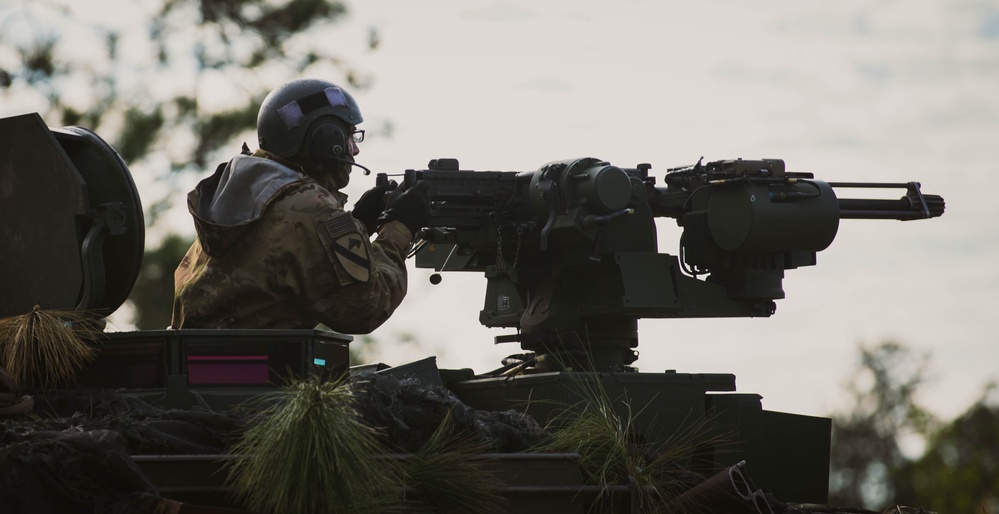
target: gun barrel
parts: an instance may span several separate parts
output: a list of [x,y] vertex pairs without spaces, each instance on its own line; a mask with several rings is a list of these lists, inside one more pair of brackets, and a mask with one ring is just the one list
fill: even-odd
[[945,209],[944,199],[938,195],[928,195],[921,193],[919,182],[907,183],[829,183],[833,188],[906,188],[906,195],[898,199],[868,199],[838,198],[841,219],[894,219],[903,221],[929,218],[941,216]]

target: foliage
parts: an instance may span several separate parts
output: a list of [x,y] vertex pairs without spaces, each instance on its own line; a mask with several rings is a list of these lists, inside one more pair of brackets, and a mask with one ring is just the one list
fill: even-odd
[[[105,136],[129,164],[172,143],[183,143],[184,151],[174,152],[173,169],[184,169],[190,160],[200,170],[212,152],[255,124],[256,106],[269,89],[320,64],[334,66],[355,89],[366,86],[369,80],[331,52],[328,38],[309,38],[308,34],[327,30],[347,13],[341,0],[162,0],[139,7],[127,2],[106,6],[104,10],[140,11],[143,21],[116,24],[114,16],[93,16],[93,7],[63,0],[44,0],[0,9],[0,27],[18,27],[18,31],[8,30],[0,46],[0,90],[9,95],[32,93],[43,100],[42,117],[56,125],[81,124]],[[202,102],[207,89],[229,92],[227,105],[213,107]]]
[[[114,147],[136,176],[156,177],[166,191],[144,191],[147,225],[156,225],[160,214],[183,195],[174,173],[179,171],[204,172],[219,153],[234,154],[240,138],[253,130],[260,101],[275,85],[302,76],[340,77],[354,88],[366,88],[372,80],[339,56],[339,46],[328,36],[348,12],[343,0],[154,0],[150,2],[108,1],[99,10],[89,3],[66,0],[36,0],[0,3],[0,96],[5,107],[38,111],[50,127],[80,125],[94,131]],[[172,288],[170,258],[178,240],[168,238],[146,258],[146,265],[130,299],[140,329],[166,327],[171,303],[165,296]],[[377,35],[371,31],[368,49],[377,47]],[[154,283],[166,289],[148,289]]]
[[[388,347],[397,348],[402,345],[411,345],[419,347],[420,343],[412,333],[406,332],[398,332],[391,335],[391,340],[378,339],[368,334],[356,335],[349,347],[349,362],[351,366],[375,363],[391,357],[398,358],[398,355],[391,355]],[[437,351],[437,356],[440,357],[441,353]]]
[[261,410],[258,419],[231,450],[235,459],[228,464],[228,482],[248,509],[268,513],[289,513],[380,512],[394,501],[391,494],[398,473],[390,459],[375,459],[371,456],[383,452],[374,429],[365,425],[353,407],[354,397],[347,381],[325,382],[313,376],[307,380],[291,382],[282,395],[270,399],[271,403]]
[[969,512],[993,514],[999,513],[999,396],[999,388],[993,383],[986,390],[982,397],[964,413],[932,435],[927,450],[923,456],[913,462],[901,473],[900,480],[906,486],[905,496],[911,497],[916,505],[927,505],[940,512]]
[[378,343],[374,337],[366,334],[356,336],[349,346],[349,363],[351,366],[365,364],[370,361],[370,357]]
[[579,454],[579,467],[589,483],[601,487],[593,509],[612,511],[620,506],[615,491],[619,486],[630,486],[628,498],[634,512],[656,512],[662,509],[686,487],[691,461],[697,448],[694,440],[701,436],[700,442],[709,442],[713,436],[705,436],[703,424],[692,424],[665,441],[653,447],[641,446],[635,441],[633,421],[640,412],[635,412],[627,399],[611,399],[596,380],[585,383],[581,382],[575,385],[584,399],[577,404],[570,406],[554,418],[547,428],[551,436],[532,451]]
[[174,271],[192,243],[191,239],[175,234],[168,234],[157,248],[145,251],[142,268],[130,295],[127,300],[134,310],[133,322],[138,330],[163,329],[170,324],[172,310],[174,286]]
[[92,345],[98,338],[102,331],[94,314],[80,311],[45,311],[36,305],[31,313],[0,319],[0,368],[6,369],[15,382],[22,388],[52,389],[72,384],[77,372],[93,360],[96,350]]
[[[920,407],[916,399],[920,386],[924,385],[928,356],[915,354],[904,346],[889,341],[872,348],[861,347],[861,362],[850,388],[856,404],[852,411],[834,417],[830,505],[862,505],[877,509],[890,504],[912,505],[938,512],[973,512],[985,514],[999,514],[999,400],[996,385],[990,385],[983,396],[962,415],[947,423],[937,420]],[[914,436],[927,442],[923,455],[912,457],[902,451],[903,441]]]
[[502,484],[488,459],[481,455],[490,449],[488,444],[478,439],[472,434],[457,434],[452,415],[449,413],[421,449],[406,458],[403,467],[403,503],[418,512],[457,513],[473,512],[485,514],[497,512],[506,512],[506,499],[499,491]]
[[936,424],[936,420],[916,402],[915,396],[920,386],[925,383],[927,356],[914,354],[904,346],[893,342],[886,342],[872,348],[860,347],[860,365],[848,387],[853,399],[854,408],[850,413],[833,416],[833,439],[831,459],[830,504],[881,506],[896,498],[899,492],[894,480],[909,462],[901,447],[902,437],[925,437]]
[[402,511],[450,513],[479,512],[505,512],[506,501],[500,492],[502,484],[491,461],[482,455],[490,446],[472,434],[458,432],[452,417],[448,414],[419,451],[403,456],[385,455],[386,449],[379,443],[378,430],[367,425],[355,409],[355,397],[346,378],[339,382],[324,382],[315,376],[305,380],[293,381],[282,393],[262,399],[259,413],[239,441],[230,451],[234,458],[227,463],[229,486],[243,504],[251,510],[269,513],[377,512]]

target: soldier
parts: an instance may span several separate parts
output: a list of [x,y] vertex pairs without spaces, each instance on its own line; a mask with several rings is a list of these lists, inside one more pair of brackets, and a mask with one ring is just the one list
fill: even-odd
[[[393,184],[375,187],[361,196],[350,213],[344,210],[346,195],[339,190],[346,186],[365,131],[355,129],[363,119],[354,98],[342,88],[325,81],[305,79],[282,84],[264,99],[257,117],[258,149],[251,154],[245,144],[242,153],[220,167],[188,194],[188,206],[196,224],[197,238],[175,272],[175,296],[171,327],[176,328],[312,328],[321,323],[343,333],[369,333],[383,323],[399,305],[408,289],[405,259],[415,234],[428,220],[428,196],[423,186],[404,189]],[[377,237],[372,244],[370,235],[377,232]]]

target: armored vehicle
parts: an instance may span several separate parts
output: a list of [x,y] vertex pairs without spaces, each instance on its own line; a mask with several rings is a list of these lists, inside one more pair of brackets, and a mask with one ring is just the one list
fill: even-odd
[[[556,430],[566,408],[602,398],[628,422],[627,435],[634,447],[661,448],[682,433],[692,447],[691,472],[710,478],[694,488],[706,510],[717,498],[733,499],[737,507],[718,502],[714,511],[767,512],[769,499],[821,505],[828,497],[830,419],[764,410],[760,395],[736,391],[734,374],[641,372],[634,368],[640,318],[768,317],[775,314],[786,271],[816,264],[816,254],[832,244],[843,218],[929,219],[944,213],[943,198],[922,193],[919,183],[829,183],[806,173],[787,171],[782,159],[722,160],[671,168],[658,180],[647,163],[623,168],[593,157],[552,162],[530,171],[462,171],[456,159],[435,159],[425,169],[402,172],[403,187],[426,181],[431,197],[431,217],[413,250],[416,266],[441,272],[481,272],[488,283],[480,323],[512,330],[495,341],[518,343],[522,349],[493,370],[438,369],[433,359],[392,366],[377,364],[348,368],[350,336],[325,330],[165,330],[104,333],[96,360],[78,374],[79,388],[107,390],[169,409],[221,410],[272,389],[290,376],[374,373],[444,389],[474,410],[523,412]],[[144,242],[143,210],[126,164],[100,136],[81,127],[49,128],[36,113],[0,120],[0,240],[0,319],[42,309],[112,313],[126,301],[141,267]],[[579,455],[517,452],[493,456],[512,512],[584,512],[592,496],[609,493],[628,499],[638,486],[630,483],[593,485],[578,470]],[[162,496],[193,506],[236,507],[226,497],[218,470],[225,453],[176,455],[132,454],[130,459]],[[655,218],[672,217],[682,229],[679,256],[659,252]],[[859,188],[900,189],[898,199],[842,199],[837,192]]]

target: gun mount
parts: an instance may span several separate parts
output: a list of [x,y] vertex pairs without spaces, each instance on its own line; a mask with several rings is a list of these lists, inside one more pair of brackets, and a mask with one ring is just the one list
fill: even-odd
[[[427,182],[431,201],[430,221],[415,252],[417,266],[442,271],[481,271],[488,281],[480,322],[487,327],[514,327],[517,333],[497,337],[496,342],[520,342],[524,349],[539,354],[547,364],[531,364],[538,371],[550,370],[556,362],[577,370],[620,371],[636,360],[638,318],[766,317],[775,313],[777,300],[785,297],[781,283],[787,270],[816,264],[816,254],[831,245],[842,218],[917,220],[940,216],[945,209],[942,197],[922,194],[919,183],[826,183],[807,173],[786,172],[783,160],[723,160],[669,169],[659,187],[647,163],[625,169],[592,157],[548,163],[534,171],[463,171],[455,159],[433,159],[426,170],[406,170],[405,182]],[[673,218],[682,229],[679,256],[658,252],[656,217]],[[896,200],[843,199],[836,196],[835,188],[904,188],[904,196]]]

